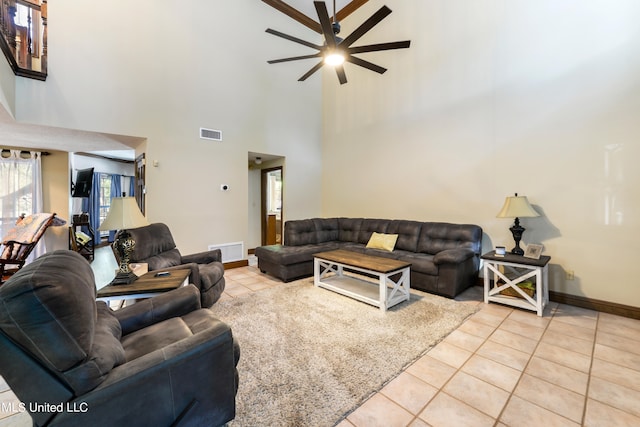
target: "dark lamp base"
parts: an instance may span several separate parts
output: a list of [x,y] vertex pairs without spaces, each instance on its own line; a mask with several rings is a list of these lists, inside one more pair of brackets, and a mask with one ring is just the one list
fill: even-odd
[[509,229],[512,233],[515,243],[515,247],[511,251],[512,254],[523,256],[525,251],[520,247],[520,242],[523,234],[526,229],[520,225],[519,218],[515,218],[514,225]]
[[127,272],[129,273],[119,272],[117,273],[115,277],[110,284],[111,285],[117,285],[128,284],[132,283],[139,278],[138,277],[137,275],[131,271]]
[[514,247],[511,251],[512,254],[519,255],[521,256],[524,255],[524,250],[519,247]]

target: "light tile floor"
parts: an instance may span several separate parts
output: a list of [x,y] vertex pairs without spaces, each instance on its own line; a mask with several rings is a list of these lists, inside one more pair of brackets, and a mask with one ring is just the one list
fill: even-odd
[[[545,310],[543,317],[537,317],[535,313],[496,304],[485,305],[482,301],[482,288],[474,287],[457,298],[461,303],[479,305],[481,309],[420,359],[414,363],[339,423],[338,427],[510,426],[514,427],[531,426],[640,426],[640,321],[570,306],[551,303]],[[226,289],[222,298],[231,298],[283,283],[261,273],[254,266],[225,271]],[[31,421],[23,414],[13,415],[7,404],[18,400],[0,379],[0,426],[29,426]]]

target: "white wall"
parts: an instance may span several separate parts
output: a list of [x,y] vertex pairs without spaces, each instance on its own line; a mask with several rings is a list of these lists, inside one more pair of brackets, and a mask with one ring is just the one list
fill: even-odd
[[[300,217],[320,214],[320,200],[308,194],[320,194],[320,131],[321,127],[320,76],[303,84],[297,82],[298,75],[288,67],[268,65],[267,59],[291,55],[296,47],[277,40],[263,31],[269,26],[284,29],[291,27],[291,33],[306,37],[314,34],[262,3],[252,0],[183,2],[127,1],[92,2],[70,0],[49,4],[49,76],[46,83],[23,79],[17,82],[17,121],[126,135],[146,136],[147,182],[147,219],[168,224],[181,251],[185,253],[206,250],[208,244],[248,240],[248,189],[247,156],[248,151],[280,154],[297,164],[289,170],[291,214]],[[199,127],[223,130],[223,142],[199,140]],[[219,190],[223,182],[232,188],[227,193]],[[307,163],[311,155],[316,161]]]
[[[9,115],[13,118],[15,107],[15,84],[16,78],[7,60],[4,56],[0,60],[0,106],[4,106],[4,108]],[[0,114],[4,114],[2,111]]]
[[[509,228],[513,220],[495,218],[507,195],[525,194],[543,217],[521,220],[525,228],[524,243],[544,243],[546,254],[552,256],[551,290],[640,307],[640,295],[636,282],[635,256],[640,252],[640,171],[636,164],[640,154],[640,33],[640,2],[628,0],[598,1],[513,1],[481,0],[416,1],[384,0],[394,13],[362,39],[362,43],[412,39],[408,50],[367,54],[366,59],[390,69],[382,76],[347,64],[348,85],[339,86],[334,75],[326,75],[323,94],[324,128],[323,214],[476,223],[485,229],[484,251],[498,244],[514,247]],[[384,4],[381,0],[373,0],[342,23],[344,34]],[[566,281],[564,270],[575,270],[576,281]]]

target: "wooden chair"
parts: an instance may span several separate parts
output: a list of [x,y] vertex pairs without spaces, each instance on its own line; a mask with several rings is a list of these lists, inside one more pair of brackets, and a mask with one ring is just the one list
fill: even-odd
[[0,252],[0,284],[4,283],[4,279],[13,274],[23,267],[27,259],[49,226],[63,225],[67,222],[56,217],[56,213],[39,213],[27,216],[22,215],[18,220],[13,228],[3,237]]

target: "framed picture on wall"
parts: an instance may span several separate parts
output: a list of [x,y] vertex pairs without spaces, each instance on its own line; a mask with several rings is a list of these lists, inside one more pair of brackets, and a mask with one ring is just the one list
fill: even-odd
[[528,244],[526,248],[524,255],[524,257],[535,259],[539,259],[541,255],[543,249],[543,245],[539,244]]

